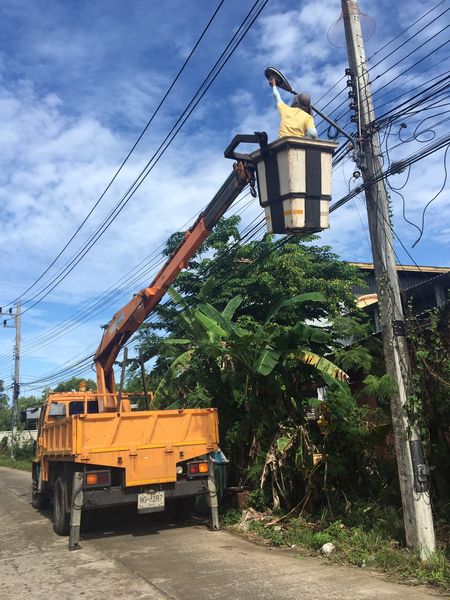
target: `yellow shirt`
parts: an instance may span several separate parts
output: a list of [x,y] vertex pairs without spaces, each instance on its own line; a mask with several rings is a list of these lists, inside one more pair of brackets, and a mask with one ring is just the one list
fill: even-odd
[[278,135],[279,138],[292,136],[297,137],[304,137],[309,128],[314,128],[314,121],[312,116],[300,108],[294,108],[290,107],[283,102],[278,102],[277,105],[280,115],[280,123]]

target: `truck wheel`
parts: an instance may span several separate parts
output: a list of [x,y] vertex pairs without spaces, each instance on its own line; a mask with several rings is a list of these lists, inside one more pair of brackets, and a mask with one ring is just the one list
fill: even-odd
[[37,469],[33,469],[32,490],[32,499],[31,503],[34,508],[39,510],[41,509],[45,509],[49,507],[50,499],[47,493],[43,492],[38,492],[38,477],[39,477]]
[[57,477],[54,488],[53,513],[53,526],[55,533],[62,536],[66,536],[69,534],[70,524],[70,514],[66,512],[67,500],[67,486],[65,482],[61,477]]

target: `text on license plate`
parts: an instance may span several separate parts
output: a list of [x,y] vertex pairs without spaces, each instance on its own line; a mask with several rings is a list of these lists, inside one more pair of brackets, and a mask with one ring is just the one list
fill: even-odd
[[165,504],[165,495],[164,491],[157,491],[155,492],[147,492],[138,494],[138,511],[159,511],[164,510]]

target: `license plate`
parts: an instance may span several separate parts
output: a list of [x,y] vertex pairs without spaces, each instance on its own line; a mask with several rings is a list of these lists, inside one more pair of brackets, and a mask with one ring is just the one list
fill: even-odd
[[138,494],[138,505],[137,507],[139,512],[152,512],[163,511],[165,507],[165,495],[164,491],[157,491],[155,492],[147,492]]

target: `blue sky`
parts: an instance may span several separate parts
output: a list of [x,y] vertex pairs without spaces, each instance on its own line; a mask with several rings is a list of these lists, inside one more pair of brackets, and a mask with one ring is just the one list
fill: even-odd
[[[4,306],[25,291],[43,273],[97,201],[171,83],[219,2],[202,0],[171,0],[163,2],[103,0],[85,1],[3,0],[0,6],[0,182],[2,258],[0,305]],[[101,239],[58,287],[22,317],[22,381],[32,381],[93,352],[101,339],[100,326],[137,291],[151,281],[160,247],[171,233],[186,226],[216,192],[230,171],[231,163],[223,158],[223,151],[235,133],[265,130],[275,140],[278,116],[263,73],[269,64],[282,69],[297,89],[308,90],[319,107],[332,114],[351,133],[344,80],[329,91],[342,77],[347,63],[345,48],[331,45],[326,34],[340,16],[340,1],[269,0],[261,15],[154,170]],[[430,22],[449,7],[446,1],[384,51],[379,49],[437,3],[379,1],[375,3],[361,2],[360,9],[373,18],[377,28],[365,46],[370,65],[375,65],[372,76],[375,94],[379,114],[389,108],[389,100],[406,93],[448,71],[448,48],[435,49],[448,39],[448,12]],[[22,300],[25,310],[32,298],[58,272],[99,226],[160,144],[252,6],[254,2],[225,0],[208,32],[162,108],[110,190],[59,261]],[[392,198],[396,232],[414,260],[421,265],[450,265],[449,186],[428,209],[423,239],[412,249],[418,231],[403,219],[402,199],[393,191]],[[345,260],[371,261],[363,199],[359,197],[332,215],[331,228],[320,237]],[[424,207],[444,183],[444,154],[443,150],[413,166],[404,190],[406,217],[418,224]],[[0,379],[11,382],[13,329],[0,330]],[[397,123],[388,139],[392,159],[403,158],[422,148],[430,133],[406,143],[399,143]],[[337,201],[352,186],[353,163],[348,159],[333,172],[333,196]],[[79,314],[109,288],[121,292],[107,305],[86,320]],[[429,126],[442,120],[433,133],[438,137],[446,133],[445,101],[442,108],[427,112]],[[131,283],[116,283],[151,253],[146,273],[139,272]],[[243,228],[257,215],[260,209],[255,202],[242,215]],[[408,116],[405,137],[423,119],[423,115]],[[413,261],[398,244],[399,259],[406,265]],[[339,22],[332,30],[334,41],[343,40]],[[390,180],[398,188],[406,179],[405,173]],[[427,59],[414,66],[419,59],[434,50]]]

